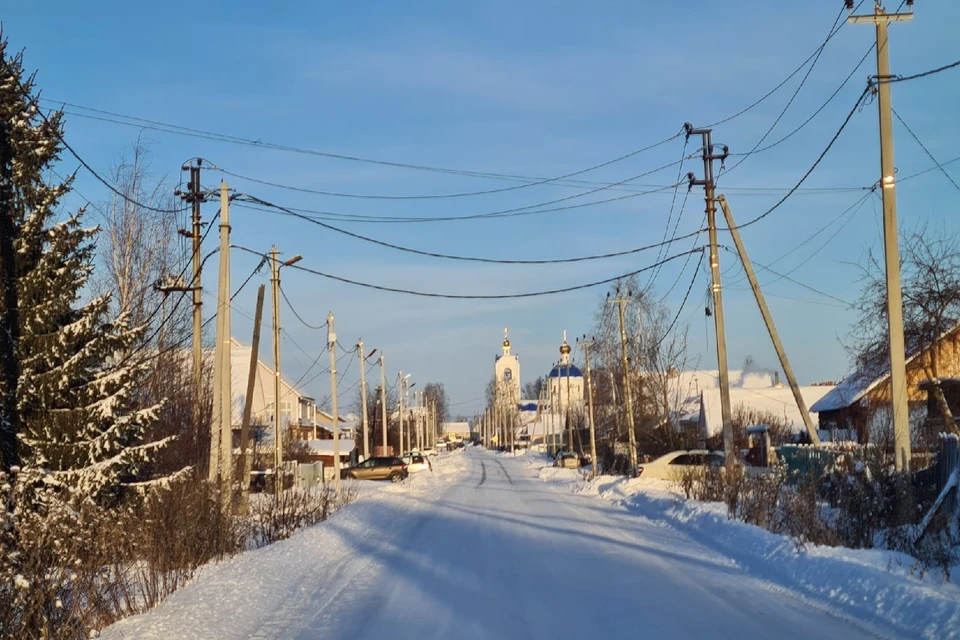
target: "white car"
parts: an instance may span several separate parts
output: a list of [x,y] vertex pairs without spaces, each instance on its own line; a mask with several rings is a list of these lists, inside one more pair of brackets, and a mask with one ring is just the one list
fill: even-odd
[[432,465],[429,460],[428,457],[420,452],[411,452],[401,456],[401,460],[407,465],[407,469],[410,474],[412,474],[427,470],[432,471]]
[[650,462],[638,465],[637,477],[645,479],[649,478],[669,480],[678,480],[681,474],[688,470],[695,469],[706,470],[711,467],[724,467],[725,457],[723,451],[695,450],[682,450],[669,453]]

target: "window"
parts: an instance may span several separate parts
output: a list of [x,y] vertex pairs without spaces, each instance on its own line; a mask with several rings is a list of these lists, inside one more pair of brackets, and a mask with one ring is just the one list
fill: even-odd
[[359,465],[359,467],[367,469],[372,468],[375,466],[376,459],[371,459],[365,461]]
[[725,458],[723,454],[717,453],[712,453],[707,456],[707,464],[714,467],[721,467],[725,466]]
[[509,381],[513,380],[512,379],[512,371],[510,368],[506,368],[505,370],[504,368],[504,375],[503,373],[504,380]]
[[703,464],[702,456],[697,454],[684,454],[679,456],[669,463],[670,465],[691,466]]

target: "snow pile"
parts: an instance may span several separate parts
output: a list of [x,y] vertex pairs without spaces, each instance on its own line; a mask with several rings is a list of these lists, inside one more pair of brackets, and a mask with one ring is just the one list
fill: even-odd
[[875,628],[895,628],[901,637],[942,638],[960,638],[960,587],[943,581],[942,576],[931,574],[922,579],[910,573],[915,560],[907,555],[889,551],[810,546],[801,549],[789,538],[771,533],[759,527],[728,519],[725,504],[687,501],[666,481],[615,478],[606,476],[587,483],[577,471],[541,466],[540,477],[545,481],[566,486],[572,491],[591,494],[619,504],[631,512],[653,521],[666,523],[695,541],[731,559],[747,574],[840,616],[855,619]]

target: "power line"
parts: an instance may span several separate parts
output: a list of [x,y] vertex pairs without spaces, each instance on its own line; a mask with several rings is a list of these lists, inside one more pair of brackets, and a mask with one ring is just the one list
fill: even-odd
[[892,78],[878,79],[879,83],[887,82],[888,83],[893,83],[913,80],[937,74],[950,69],[960,66],[960,59],[958,61],[944,65],[940,67],[926,71],[906,76],[899,76]]
[[176,209],[163,209],[137,201],[125,194],[95,171],[76,151],[66,140],[60,130],[59,121],[52,122],[42,110],[27,88],[20,81],[17,66],[21,67],[22,72],[21,56],[19,53],[14,59],[16,64],[12,66],[5,57],[0,57],[0,61],[24,98],[49,128],[51,133],[90,174],[116,195],[128,202],[145,210],[161,213],[180,213]]
[[[800,82],[787,102],[773,122],[750,150],[727,171],[728,174],[739,166],[751,155],[758,152],[758,148],[773,131],[782,119],[793,103],[801,90],[812,73],[824,50],[827,44],[838,31],[838,24],[841,20],[846,8],[842,7],[829,32],[827,37],[815,53],[813,57],[812,62]],[[845,79],[843,84],[847,84]]]
[[921,148],[930,159],[934,162],[936,166],[946,178],[953,186],[956,190],[960,191],[960,186],[947,172],[944,167],[932,154],[924,144],[902,118],[898,112],[891,107],[891,110],[896,117],[904,127],[909,134]]
[[863,91],[846,117],[837,131],[833,136],[819,156],[791,190],[786,194],[776,203],[763,213],[752,219],[746,222],[736,225],[737,229],[742,229],[756,223],[765,218],[787,201],[793,194],[813,172],[827,154],[838,139],[870,91],[869,85]]
[[[605,279],[584,284],[549,290],[511,294],[478,295],[464,294],[445,294],[404,289],[372,284],[354,280],[308,268],[297,264],[292,264],[288,267],[344,283],[376,290],[433,298],[471,300],[514,299],[536,297],[570,292],[590,288],[633,276],[654,269],[657,265],[666,263],[693,252],[687,251],[669,257],[650,265],[628,273]],[[234,248],[259,256],[264,256],[259,252],[245,247],[235,246]]]
[[298,312],[287,296],[282,286],[279,286],[280,293],[295,317],[306,327],[313,330],[322,330],[328,326],[328,322],[325,322],[321,325],[315,326],[306,322]]
[[[753,264],[765,270],[778,277],[777,280],[781,279],[785,279],[814,293],[834,300],[842,303],[848,306],[848,302],[838,297],[815,288],[807,284],[793,278],[786,274],[777,271],[765,265],[754,260]],[[738,258],[738,264],[742,263],[739,254],[736,250],[723,246],[724,249]],[[777,281],[775,280],[763,284],[763,286],[767,286]]]
[[689,296],[696,281],[703,261],[704,252],[701,249],[699,261],[680,305],[670,324],[657,343],[653,349],[658,349],[670,334],[674,328],[688,300]]
[[558,259],[522,260],[497,259],[472,256],[462,256],[421,250],[394,244],[340,228],[299,213],[289,208],[274,204],[247,194],[239,194],[251,201],[268,208],[275,209],[338,233],[360,240],[388,248],[412,254],[435,258],[463,261],[497,264],[551,264],[579,262],[611,258],[634,254],[651,249],[671,244],[677,239],[681,239],[690,235],[664,242],[622,251],[603,254]]
[[476,196],[507,192],[547,184],[551,184],[603,168],[622,161],[658,147],[679,137],[684,133],[681,129],[677,134],[642,148],[590,167],[552,178],[539,179],[527,183],[494,189],[469,192],[442,194],[414,195],[384,195],[351,193],[328,191],[288,185],[256,178],[229,171],[210,163],[212,169],[239,179],[283,189],[306,193],[335,197],[365,199],[396,200],[419,200],[456,198]]

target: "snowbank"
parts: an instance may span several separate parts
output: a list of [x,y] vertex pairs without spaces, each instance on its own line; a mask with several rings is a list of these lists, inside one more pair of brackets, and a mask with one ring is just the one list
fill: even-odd
[[898,637],[938,638],[960,638],[960,586],[944,582],[941,575],[929,574],[923,578],[910,574],[916,560],[904,554],[887,551],[810,546],[801,549],[789,538],[771,533],[759,527],[728,519],[724,504],[688,501],[665,481],[601,477],[589,483],[578,471],[551,468],[545,460],[530,460],[529,467],[538,467],[541,480],[617,503],[641,517],[668,524],[695,541],[728,557],[746,573],[767,583],[774,589],[782,590],[842,617],[855,620],[872,628],[896,628]]

